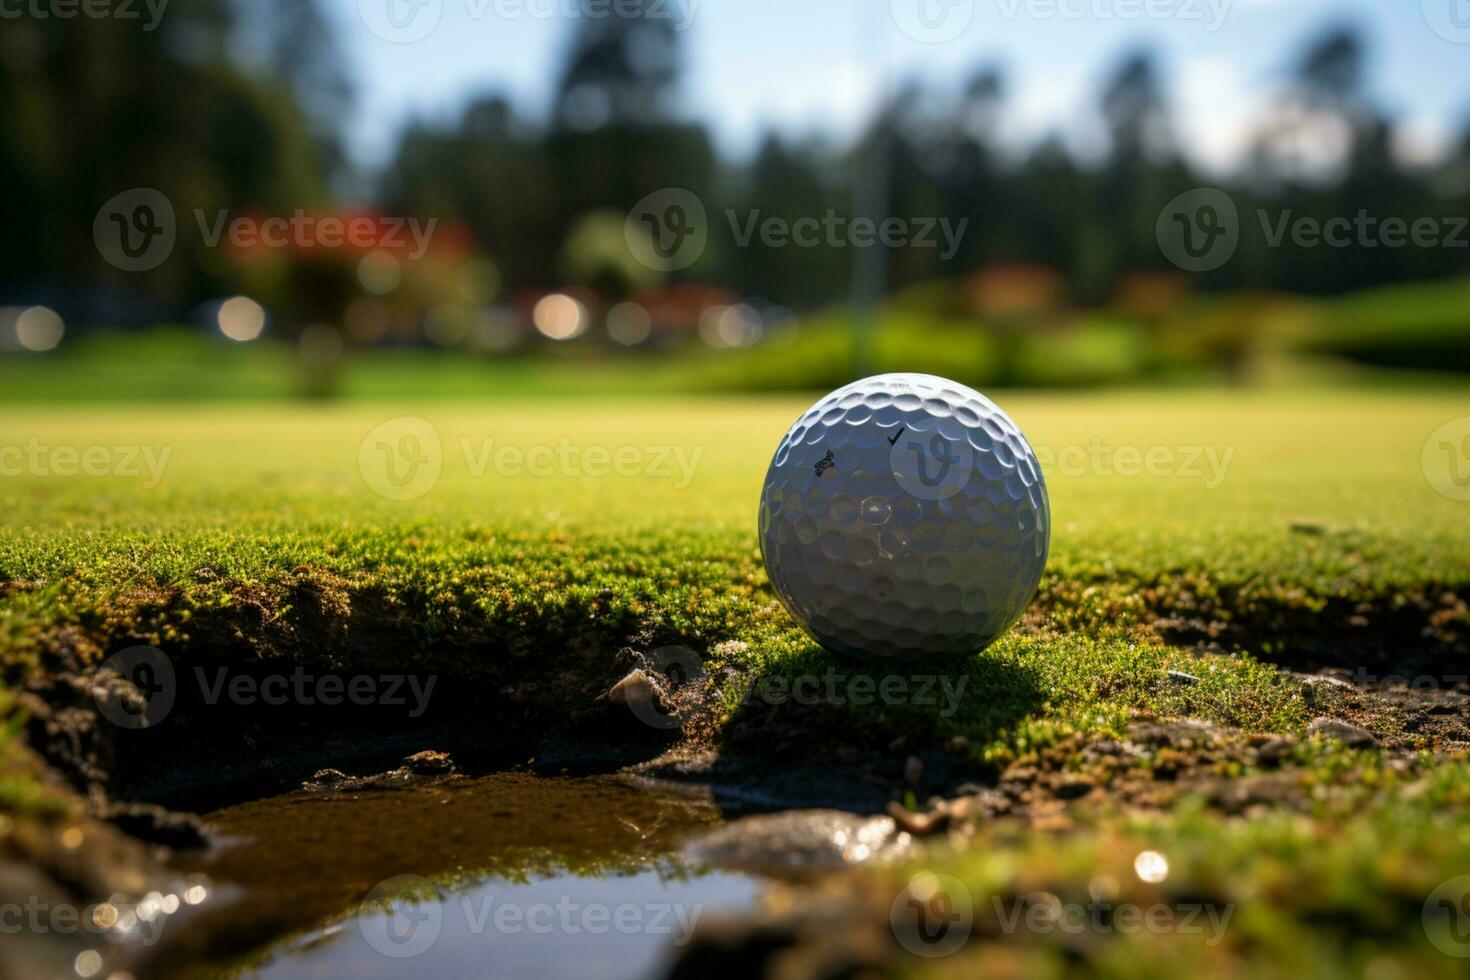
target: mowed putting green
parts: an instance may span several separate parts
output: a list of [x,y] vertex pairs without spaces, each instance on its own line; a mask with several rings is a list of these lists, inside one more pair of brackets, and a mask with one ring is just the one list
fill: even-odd
[[[398,615],[393,627],[416,648],[397,654],[423,660],[452,649],[458,668],[491,670],[507,650],[620,647],[635,637],[686,644],[704,656],[754,670],[805,669],[828,658],[806,640],[769,593],[753,533],[760,482],[777,440],[810,399],[786,397],[760,400],[491,401],[479,404],[360,403],[316,408],[275,405],[10,408],[0,423],[7,505],[0,521],[0,634],[11,670],[34,663],[62,627],[77,625],[99,655],[126,639],[186,649],[248,600],[260,622],[228,622],[239,646],[264,655],[353,657],[345,632],[311,634],[332,625],[351,631],[358,602]],[[1254,655],[1321,640],[1313,618],[1357,602],[1374,638],[1396,641],[1379,615],[1460,587],[1470,575],[1468,505],[1437,492],[1425,467],[1425,441],[1447,421],[1470,413],[1470,399],[1446,394],[1309,392],[1004,395],[999,399],[1039,450],[1051,498],[1054,526],[1050,566],[1030,626],[1000,649],[1029,652],[1064,673],[1080,648],[1144,630],[1152,618],[1192,615],[1240,628],[1235,645]],[[331,608],[308,623],[299,604],[304,589]]]
[[[1139,905],[1186,896],[1238,907],[1236,925],[1207,947],[1216,973],[1260,972],[1274,951],[1310,947],[1323,975],[1373,962],[1448,976],[1453,965],[1420,922],[1420,906],[1454,867],[1470,871],[1470,773],[1462,761],[1465,706],[1406,706],[1380,696],[1374,684],[1400,667],[1452,688],[1470,628],[1470,503],[1441,494],[1456,460],[1429,440],[1470,408],[1463,391],[1312,390],[1000,395],[997,399],[1039,450],[1054,512],[1051,563],[1031,613],[991,650],[938,669],[950,684],[928,700],[783,708],[805,740],[781,753],[946,753],[957,770],[1012,793],[1022,823],[983,828],[982,850],[934,860],[985,895],[1087,897],[1098,881]],[[695,652],[709,672],[684,737],[728,750],[760,754],[772,711],[750,712],[748,690],[768,680],[883,670],[845,664],[811,644],[770,593],[755,541],[759,483],[777,441],[811,397],[495,401],[11,407],[0,421],[5,507],[0,519],[0,649],[11,686],[145,642],[183,663],[199,656],[361,670],[409,667],[516,693],[517,709],[548,730],[589,717],[628,666],[619,653],[676,644]],[[1018,974],[1081,960],[1100,973],[1146,973],[1192,962],[1212,933],[1146,932],[1079,948],[1066,931],[1007,930],[1004,910],[976,907],[977,940],[941,968]],[[1344,719],[1377,735],[1379,747],[1355,747],[1306,733],[1319,714]],[[1165,878],[1145,881],[1127,865],[1147,845],[1175,858]],[[1302,682],[1324,666],[1364,675],[1365,688]],[[1372,925],[1371,942],[1343,945],[1339,932]],[[1382,850],[1360,860],[1349,846],[1377,836]],[[1178,735],[1180,722],[1204,726],[1194,741]],[[1290,784],[1258,793],[1261,778]]]
[[[811,398],[786,396],[761,399],[628,399],[605,401],[357,402],[317,408],[268,402],[223,405],[127,404],[68,407],[8,406],[0,423],[0,461],[8,503],[2,522],[10,536],[22,528],[66,540],[65,530],[93,525],[111,530],[217,531],[242,544],[293,523],[303,531],[321,524],[385,527],[432,520],[446,531],[505,525],[525,534],[572,527],[609,537],[640,527],[729,527],[749,539],[761,477],[778,440]],[[1227,391],[1049,395],[1005,392],[997,398],[1039,449],[1057,521],[1053,552],[1068,574],[1104,548],[1138,570],[1233,562],[1306,520],[1398,541],[1420,557],[1454,557],[1470,538],[1458,503],[1434,491],[1424,467],[1424,444],[1440,425],[1470,412],[1470,396],[1443,387],[1424,394],[1372,390],[1361,394],[1316,389],[1262,393]],[[381,445],[418,432],[416,417],[428,422],[439,439],[440,477],[413,501],[387,500],[372,488],[403,494],[377,478]],[[1257,559],[1293,560],[1288,548]],[[1390,558],[1385,573],[1405,570]]]

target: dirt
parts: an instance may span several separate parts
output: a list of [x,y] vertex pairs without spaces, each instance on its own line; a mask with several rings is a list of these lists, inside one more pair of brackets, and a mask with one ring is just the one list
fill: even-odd
[[[170,859],[208,843],[203,825],[185,812],[296,791],[343,797],[436,781],[450,784],[518,764],[584,773],[620,771],[648,786],[708,795],[723,817],[791,809],[785,834],[726,839],[726,853],[775,855],[806,831],[830,830],[831,809],[891,821],[892,836],[928,827],[962,833],[965,820],[1017,820],[1046,831],[1066,828],[1076,808],[1096,805],[1161,810],[1191,795],[1228,814],[1308,806],[1310,781],[1299,763],[1299,739],[1187,719],[1137,718],[1122,738],[1089,740],[1075,735],[993,773],[973,769],[961,747],[925,744],[874,744],[854,736],[840,711],[767,709],[723,720],[716,700],[648,675],[628,685],[654,638],[642,635],[612,658],[574,643],[563,671],[538,674],[536,658],[508,656],[473,674],[440,676],[445,696],[425,718],[393,720],[341,713],[266,713],[180,702],[164,730],[129,732],[101,720],[98,701],[124,702],[142,696],[124,679],[88,673],[108,642],[138,639],[137,622],[176,602],[177,595],[138,592],[96,632],[61,626],[44,637],[45,673],[31,673],[18,685],[32,767],[69,810],[64,817],[28,820],[4,830],[0,897],[42,893],[83,905],[157,888]],[[1237,649],[1272,649],[1269,658],[1292,669],[1322,736],[1371,746],[1386,767],[1413,770],[1416,752],[1470,749],[1470,683],[1454,673],[1467,659],[1464,601],[1448,589],[1366,603],[1333,600],[1311,612],[1261,596],[1201,599],[1186,587],[1144,592],[1153,632],[1206,656]],[[369,625],[378,630],[366,657],[390,656],[394,636],[407,628],[385,603],[343,601],[343,584],[306,577],[280,595],[250,595],[216,621],[202,616],[182,656],[212,644],[258,669],[301,663],[318,640],[331,649],[357,649]],[[802,921],[752,920],[743,936],[748,949],[870,962],[867,951],[820,952],[821,944],[800,940]],[[683,722],[665,729],[645,725],[628,706],[630,695]],[[681,969],[740,934],[732,931],[689,953]],[[1046,610],[1038,607],[1021,627],[1041,630]],[[412,757],[428,748],[453,758],[455,773],[436,757]],[[950,821],[948,806],[965,799],[964,820]]]

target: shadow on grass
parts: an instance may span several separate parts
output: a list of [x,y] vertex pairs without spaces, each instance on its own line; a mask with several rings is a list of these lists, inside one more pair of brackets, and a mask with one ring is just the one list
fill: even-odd
[[890,800],[890,787],[907,785],[921,800],[932,794],[941,794],[975,775],[973,765],[962,775],[953,762],[969,757],[968,746],[989,743],[1043,710],[1046,700],[1041,679],[1033,669],[985,652],[951,658],[913,662],[848,660],[811,645],[777,668],[732,684],[726,695],[737,700],[716,741],[722,752],[708,775],[734,793],[720,803],[728,808],[819,805],[862,810],[880,808]]

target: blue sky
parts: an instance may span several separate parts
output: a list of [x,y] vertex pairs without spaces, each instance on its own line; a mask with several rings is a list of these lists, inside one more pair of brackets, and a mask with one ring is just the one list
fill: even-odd
[[[724,151],[747,153],[764,127],[848,138],[884,86],[912,75],[955,86],[977,66],[992,61],[1005,69],[1011,94],[1004,125],[1011,138],[1026,143],[1054,130],[1080,145],[1101,84],[1125,50],[1141,45],[1155,50],[1168,77],[1185,146],[1198,163],[1215,170],[1229,169],[1306,40],[1333,22],[1355,22],[1369,39],[1374,97],[1381,107],[1405,123],[1402,149],[1408,157],[1429,158],[1470,120],[1470,0],[664,0],[664,10],[685,34],[686,88],[688,111],[709,124]],[[413,116],[450,120],[473,94],[498,90],[529,112],[543,111],[573,23],[566,9],[617,0],[326,0],[359,87],[359,106],[351,128],[354,154],[365,164],[381,162],[402,122]],[[384,20],[390,3],[398,21]]]

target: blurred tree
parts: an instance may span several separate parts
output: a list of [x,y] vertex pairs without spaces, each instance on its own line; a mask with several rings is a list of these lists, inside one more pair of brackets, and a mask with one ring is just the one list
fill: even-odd
[[1107,134],[1107,155],[1097,178],[1086,191],[1090,201],[1083,207],[1082,244],[1084,257],[1076,284],[1083,298],[1104,300],[1120,276],[1134,270],[1162,268],[1168,266],[1158,247],[1155,226],[1157,217],[1169,200],[1195,183],[1180,159],[1161,78],[1151,53],[1139,51],[1126,56],[1105,86],[1098,106]]
[[1006,92],[1005,76],[999,67],[986,65],[974,72],[965,86],[952,124],[948,127],[943,144],[938,150],[938,176],[943,192],[943,213],[956,228],[962,220],[969,222],[953,264],[960,269],[977,267],[989,259],[1008,256],[1017,244],[1014,234],[1014,199],[1004,193],[999,130]]
[[1142,51],[1126,56],[1113,78],[1104,86],[1100,107],[1109,135],[1109,162],[1114,169],[1143,167],[1170,158],[1176,151],[1162,87],[1152,56]]
[[1089,230],[1087,219],[1092,202],[1088,176],[1079,166],[1057,136],[1043,141],[1019,169],[1006,191],[1016,198],[1011,212],[1017,216],[1016,248],[1007,258],[1057,266],[1072,283],[1096,280],[1100,259],[1096,253],[1096,237]]
[[[727,259],[738,289],[745,293],[792,306],[807,308],[841,298],[845,293],[848,260],[843,251],[830,243],[825,219],[828,212],[845,215],[847,202],[839,197],[814,148],[786,144],[775,134],[766,134],[749,170],[748,183],[736,215],[743,234],[747,227],[753,232],[747,247],[737,248]],[[775,218],[795,229],[797,221],[807,221],[800,229],[805,242],[773,249],[763,244],[758,224]],[[811,222],[821,222],[820,227],[812,227]]]
[[[289,92],[257,81],[232,60],[237,24],[228,0],[174,0],[153,30],[139,30],[136,22],[120,18],[30,19],[7,21],[0,44],[0,119],[8,136],[0,146],[0,173],[11,174],[27,192],[0,246],[0,276],[27,296],[58,296],[65,315],[82,320],[121,321],[170,314],[228,288],[231,273],[223,249],[210,247],[198,225],[220,215],[306,206],[321,195],[321,171],[305,117]],[[140,187],[160,190],[172,203],[178,235],[172,255],[148,272],[123,272],[107,264],[93,239],[93,224],[100,208],[118,193]]]
[[560,198],[561,227],[568,228],[588,212],[603,208],[627,210],[651,192],[671,187],[687,188],[710,204],[715,166],[714,151],[702,126],[683,121],[679,87],[682,65],[681,36],[665,5],[654,0],[628,0],[612,16],[578,18],[559,79],[547,149]]
[[[933,154],[943,139],[948,121],[927,90],[914,81],[901,85],[879,112],[858,151],[857,181],[879,183],[881,187],[876,193],[859,190],[854,216],[879,221],[898,219],[914,229],[919,221],[933,221],[942,214],[942,193],[935,172],[946,164],[933,164]],[[873,258],[865,262],[859,255],[856,275],[877,277],[881,290],[887,292],[942,275],[938,248],[905,246],[891,248],[873,244],[872,249],[882,253],[883,261]]]
[[[1247,179],[1259,195],[1275,241],[1255,245],[1250,267],[1258,284],[1313,293],[1328,293],[1422,274],[1441,259],[1417,247],[1381,248],[1379,223],[1391,217],[1406,221],[1433,213],[1423,181],[1405,174],[1393,151],[1393,127],[1371,103],[1366,91],[1367,47],[1355,28],[1335,26],[1307,45],[1256,145]],[[1299,241],[1292,229],[1304,220],[1314,232]]]
[[534,131],[516,119],[507,100],[497,96],[485,96],[471,102],[453,129],[441,130],[418,122],[406,127],[385,180],[384,196],[387,208],[395,213],[458,219],[467,226],[480,248],[497,264],[506,282],[513,287],[552,286],[558,257],[568,228],[558,220],[559,198],[547,164],[544,143]]
[[259,55],[265,70],[285,87],[307,117],[327,174],[343,176],[347,163],[342,128],[354,103],[354,92],[338,41],[316,0],[234,0],[237,19],[248,19],[260,50]]
[[1372,125],[1372,114],[1367,105],[1362,86],[1365,52],[1363,43],[1350,27],[1334,27],[1308,46],[1277,99],[1253,149],[1252,179],[1270,193],[1302,184],[1327,184],[1343,175],[1355,144]]
[[555,125],[585,133],[609,126],[657,126],[675,119],[678,109],[676,88],[682,64],[675,21],[661,13],[667,6],[654,0],[625,0],[611,16],[582,16],[577,22],[570,49],[558,83],[554,117]]
[[[519,118],[505,98],[484,95],[448,125],[414,121],[404,128],[381,184],[380,203],[392,214],[460,220],[510,291],[582,282],[614,301],[646,277],[616,254],[615,217],[655,190],[684,187],[703,200],[712,235],[703,260],[674,279],[706,281],[780,303],[807,308],[843,298],[854,283],[875,296],[938,280],[971,280],[992,266],[1055,268],[1083,301],[1106,302],[1118,281],[1163,282],[1131,272],[1169,269],[1154,234],[1167,201],[1193,186],[1222,185],[1237,203],[1244,233],[1234,259],[1198,280],[1212,287],[1337,292],[1376,283],[1465,273],[1462,249],[1376,246],[1355,237],[1343,247],[1297,244],[1289,223],[1445,217],[1470,209],[1470,137],[1442,168],[1404,162],[1396,129],[1370,99],[1371,51],[1358,31],[1340,26],[1307,39],[1262,124],[1244,173],[1230,179],[1192,172],[1172,133],[1167,76],[1148,52],[1125,52],[1106,77],[1094,110],[1100,152],[1079,158],[1055,137],[1029,149],[1001,140],[1008,85],[999,67],[981,64],[956,86],[909,85],[897,93],[849,151],[768,133],[751,159],[719,164],[705,128],[687,117],[680,89],[684,39],[661,2],[639,0],[574,22],[545,119]],[[154,31],[117,19],[11,19],[0,33],[0,180],[7,181],[7,235],[0,246],[0,301],[55,299],[69,318],[124,320],[175,314],[242,282],[229,249],[207,247],[198,222],[250,213],[283,214],[326,206],[351,174],[342,139],[353,93],[320,0],[174,0]],[[849,222],[871,204],[885,216],[968,225],[952,261],[933,248],[907,247],[857,256],[849,243],[831,243],[824,223],[814,246],[735,244],[726,217],[825,221],[828,211]],[[180,238],[171,258],[149,273],[124,273],[105,264],[92,240],[93,220],[104,201],[135,186],[157,188],[173,203]],[[352,269],[324,268],[297,282],[296,320],[333,318],[339,291],[354,289]],[[1280,242],[1267,241],[1257,214],[1263,212]],[[961,289],[949,288],[951,308],[963,306]]]

